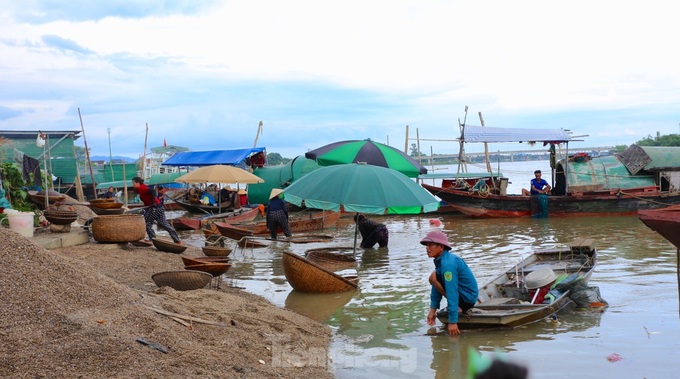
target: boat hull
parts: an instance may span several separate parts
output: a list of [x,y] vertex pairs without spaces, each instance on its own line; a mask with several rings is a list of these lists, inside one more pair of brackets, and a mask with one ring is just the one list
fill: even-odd
[[[661,208],[680,203],[680,194],[662,194],[657,191],[637,190],[627,190],[623,191],[602,191],[594,193],[586,193],[578,195],[556,196],[547,196],[547,216],[552,217],[582,217],[635,215],[640,210]],[[434,195],[449,203],[451,207],[469,216],[478,217],[529,217],[537,215],[536,205],[537,197],[531,196],[489,194],[481,197],[478,193],[468,191],[449,189],[423,184],[421,185]]]
[[640,220],[651,229],[655,231],[666,239],[679,249],[680,249],[680,207],[670,207],[652,210],[640,210],[638,213]]
[[[511,328],[537,321],[566,308],[575,307],[569,296],[571,292],[567,290],[562,293],[550,304],[531,304],[531,299],[523,284],[523,278],[535,269],[547,265],[558,275],[563,274],[577,274],[587,283],[591,276],[596,265],[597,253],[592,240],[581,240],[573,242],[569,247],[536,251],[517,265],[503,273],[479,290],[479,299],[470,315],[459,315],[458,327],[462,329],[495,328]],[[448,323],[448,313],[440,310],[437,314],[438,319],[444,324]]]
[[[322,230],[334,226],[340,218],[341,212],[331,212],[325,211],[323,212],[308,213],[301,215],[297,215],[289,218],[289,226],[292,233],[300,233],[310,231]],[[265,235],[270,234],[265,220],[254,222],[227,222],[232,226],[218,231],[223,235],[233,239],[240,239],[247,235]],[[241,232],[240,235],[234,234],[234,236],[227,235],[233,229],[238,229],[242,231],[250,231],[252,234],[245,234],[245,232]],[[206,235],[212,234],[213,230],[206,228],[203,230]],[[278,233],[283,232],[279,227]],[[226,230],[228,233],[224,234]]]
[[239,222],[247,222],[252,221],[257,217],[259,210],[256,208],[241,208],[241,209],[230,212],[210,216],[198,217],[181,217],[173,219],[172,222],[173,227],[177,230],[198,230],[206,226],[216,222],[224,222],[228,223]]

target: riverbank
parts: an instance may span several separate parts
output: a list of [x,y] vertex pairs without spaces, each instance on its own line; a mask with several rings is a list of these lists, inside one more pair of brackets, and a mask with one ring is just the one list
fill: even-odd
[[[161,252],[152,247],[142,248],[129,245],[89,243],[77,246],[46,250],[8,228],[0,228],[0,255],[5,265],[0,281],[0,319],[3,325],[0,332],[0,377],[89,377],[124,378],[136,377],[271,378],[334,377],[328,368],[328,347],[331,340],[331,330],[320,323],[274,305],[263,298],[222,283],[222,288],[179,292],[166,287],[157,289],[150,276],[157,272],[182,269],[184,264],[178,255]],[[183,255],[201,256],[200,249],[190,246]]]

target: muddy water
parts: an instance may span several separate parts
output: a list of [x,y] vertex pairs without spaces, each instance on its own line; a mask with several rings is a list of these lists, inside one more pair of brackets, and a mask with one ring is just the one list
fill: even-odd
[[489,356],[499,353],[511,360],[529,367],[531,378],[615,377],[622,378],[665,378],[680,377],[680,331],[675,248],[634,217],[606,218],[477,220],[455,215],[435,217],[442,222],[441,229],[449,235],[457,253],[467,261],[481,285],[537,248],[548,248],[581,237],[595,238],[599,253],[599,262],[589,284],[598,286],[609,306],[604,312],[584,311],[560,313],[557,322],[542,321],[513,330],[469,332],[455,338],[442,334],[440,327],[432,329],[425,323],[429,294],[426,278],[433,266],[418,241],[433,227],[430,215],[417,217],[383,217],[391,234],[389,248],[359,250],[357,272],[361,279],[359,292],[331,295],[313,295],[297,293],[288,284],[281,268],[281,252],[285,250],[303,254],[307,249],[332,246],[352,246],[354,229],[350,219],[342,219],[338,227],[325,232],[335,236],[334,242],[321,244],[293,244],[277,242],[267,248],[234,252],[234,267],[226,274],[228,283],[267,298],[275,304],[289,308],[326,323],[336,332],[330,352],[300,351],[283,353],[306,357],[308,364],[323,364],[326,354],[331,357],[331,366],[338,378],[464,378],[467,371],[470,348]]

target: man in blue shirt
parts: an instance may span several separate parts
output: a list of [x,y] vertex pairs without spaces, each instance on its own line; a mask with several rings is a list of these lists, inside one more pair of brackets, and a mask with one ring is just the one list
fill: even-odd
[[447,297],[448,323],[447,329],[450,335],[460,335],[458,324],[459,312],[464,313],[474,306],[478,298],[478,285],[472,272],[463,259],[450,252],[451,248],[446,235],[440,231],[431,231],[419,242],[426,246],[427,256],[434,259],[435,270],[430,276],[429,281],[432,286],[430,297],[431,301],[427,321],[428,325],[435,325],[436,316],[442,297]]
[[530,181],[530,187],[531,185],[530,191],[525,190],[527,189],[522,189],[522,195],[526,196],[529,195],[550,194],[551,187],[546,180],[542,179],[540,170],[536,170],[534,173],[536,177]]

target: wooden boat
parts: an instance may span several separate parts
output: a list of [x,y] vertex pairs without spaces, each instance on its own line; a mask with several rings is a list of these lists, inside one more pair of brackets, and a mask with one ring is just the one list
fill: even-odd
[[[568,132],[561,129],[550,130],[495,128],[462,125],[461,146],[468,142],[488,143],[497,142],[542,142],[549,147],[553,181],[550,195],[539,195],[527,196],[506,194],[502,184],[507,185],[507,177],[489,182],[489,178],[481,178],[472,184],[455,179],[443,180],[441,186],[421,184],[431,193],[466,215],[480,217],[514,217],[609,216],[636,215],[638,210],[661,208],[680,203],[680,193],[670,184],[676,179],[679,166],[680,147],[651,147],[632,145],[622,152],[614,155],[592,157],[584,152],[569,154],[568,145],[572,139]],[[556,145],[567,145],[563,152],[557,152]],[[462,147],[460,153],[465,154]]]
[[[289,224],[292,234],[318,230],[334,226],[340,218],[341,212],[334,212],[324,211],[322,212],[302,212],[289,218]],[[269,232],[265,220],[260,221],[233,223],[232,226],[239,229],[251,231],[253,235],[267,235]],[[202,229],[207,236],[212,234],[211,230]],[[239,239],[248,234],[245,234],[233,239]],[[283,231],[279,228],[278,235]]]
[[202,214],[217,214],[222,213],[226,211],[235,209],[232,204],[221,206],[210,205],[206,205],[199,203],[195,203],[189,202],[183,199],[175,198],[174,202],[187,211],[191,213]]
[[639,219],[646,225],[669,241],[679,249],[680,249],[680,206],[673,206],[669,207],[651,210],[642,210],[638,211]]
[[49,205],[53,205],[57,202],[65,200],[66,196],[65,195],[53,190],[49,190],[46,195],[44,190],[39,191],[31,190],[27,192],[31,201],[37,205],[39,209],[44,209],[46,202],[46,197]]
[[240,208],[240,209],[214,215],[208,215],[200,217],[180,217],[171,220],[173,227],[177,230],[198,230],[215,222],[231,223],[238,222],[246,222],[253,221],[258,216],[259,208]]
[[[569,299],[570,291],[566,289],[557,293],[555,300],[550,303],[538,304],[531,304],[532,298],[529,291],[525,287],[527,277],[536,269],[550,267],[557,276],[559,282],[560,276],[569,276],[571,283],[577,278],[581,278],[587,282],[590,278],[596,265],[597,253],[592,240],[586,239],[575,241],[568,247],[536,251],[517,265],[503,273],[491,282],[480,288],[478,302],[472,310],[469,318],[464,315],[459,315],[458,327],[462,329],[487,328],[512,328],[542,319],[553,314],[566,307],[576,305]],[[448,312],[444,309],[437,313],[438,318],[443,324],[448,324]],[[561,288],[559,283],[555,288]]]
[[423,184],[422,186],[434,195],[449,203],[451,207],[469,216],[480,217],[527,217],[540,215],[542,207],[547,207],[547,217],[579,216],[583,217],[600,216],[614,216],[633,215],[642,209],[651,209],[669,206],[680,202],[680,193],[673,195],[664,194],[653,187],[621,190],[599,191],[561,196],[543,195],[532,196],[488,194],[484,196],[472,191],[438,187]]
[[182,256],[182,260],[185,266],[196,265],[208,263],[229,263],[230,259],[226,257],[211,256],[201,257],[186,257]]
[[235,226],[231,224],[222,222],[215,222],[214,224],[217,229],[221,235],[235,240],[240,240],[244,237],[248,236],[252,236],[254,234],[252,230],[247,229]]
[[296,290],[308,293],[329,293],[349,291],[357,289],[358,285],[358,277],[354,276],[348,277],[341,276],[327,269],[296,254],[289,252],[283,252],[282,259],[284,274],[291,286]]

